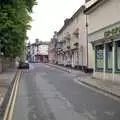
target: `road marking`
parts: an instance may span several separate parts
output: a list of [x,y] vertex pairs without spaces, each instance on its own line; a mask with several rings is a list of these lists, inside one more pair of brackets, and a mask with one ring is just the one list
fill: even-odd
[[74,82],[81,85],[94,91],[108,97],[120,103],[120,99],[116,97],[102,91],[98,90],[97,89],[92,87],[85,84],[84,84],[76,79],[74,79]]
[[[3,120],[7,120],[7,116],[9,112],[10,105],[12,100],[12,97],[14,92],[14,88],[15,88],[16,80],[15,81],[14,85],[13,85],[13,89],[12,89],[11,95],[6,110],[5,110],[5,114]],[[16,77],[18,73],[16,73]],[[16,78],[15,78],[16,79]]]
[[[88,120],[88,118],[94,118],[93,120],[95,120],[95,118],[91,113],[92,112],[86,111],[85,111],[82,113],[80,113],[76,112],[74,107],[67,98],[66,98],[61,94],[62,93],[58,91],[54,85],[50,84],[49,85],[49,80],[46,79],[39,75],[36,75],[36,81],[41,93],[45,99],[45,100],[49,106],[50,109],[54,115],[55,119],[58,120]],[[38,80],[39,79],[41,80]]]
[[15,79],[15,83],[14,83],[13,87],[9,101],[6,109],[5,112],[3,119],[4,120],[12,120],[13,113],[16,99],[17,95],[18,88],[19,84],[18,86],[19,83],[21,72],[20,70],[17,74],[16,72],[16,75],[14,79]]
[[18,91],[20,78],[21,73],[19,73],[17,80],[15,91],[14,97],[12,103],[10,112],[8,118],[8,120],[12,120],[14,109],[16,101]]

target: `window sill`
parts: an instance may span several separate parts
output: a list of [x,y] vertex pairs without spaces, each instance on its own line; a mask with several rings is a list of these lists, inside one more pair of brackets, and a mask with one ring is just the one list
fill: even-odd
[[95,71],[96,72],[105,72],[103,71],[105,70],[101,69],[96,68]]

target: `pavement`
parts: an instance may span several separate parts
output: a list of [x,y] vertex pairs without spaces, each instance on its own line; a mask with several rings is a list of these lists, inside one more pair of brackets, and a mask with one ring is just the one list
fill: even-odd
[[111,95],[120,99],[120,83],[115,81],[105,80],[98,79],[90,77],[86,78],[80,77],[82,78],[78,78],[78,81],[84,84],[92,87],[106,93]]
[[76,75],[63,71],[47,65],[43,64],[32,64],[33,68],[28,71],[28,70],[22,72],[19,89],[13,117],[13,120],[120,120],[120,103],[109,97],[99,93],[94,90],[88,88],[75,82]]
[[16,71],[16,69],[10,69],[6,72],[2,73],[0,73],[0,106],[1,106],[4,100],[4,98],[11,83],[15,75]]
[[48,63],[46,63],[47,65],[55,68],[61,70],[72,74],[76,76],[77,77],[81,76],[79,77],[84,76],[92,76],[92,74],[91,73],[87,73],[87,74],[82,71],[77,70],[69,68],[62,66],[57,65]]

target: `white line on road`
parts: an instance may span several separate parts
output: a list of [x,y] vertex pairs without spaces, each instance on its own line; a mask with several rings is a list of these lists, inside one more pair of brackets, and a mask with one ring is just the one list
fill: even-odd
[[84,84],[77,79],[74,79],[74,82],[81,85],[94,91],[108,97],[118,102],[120,102],[120,99],[109,94],[99,90],[90,86]]

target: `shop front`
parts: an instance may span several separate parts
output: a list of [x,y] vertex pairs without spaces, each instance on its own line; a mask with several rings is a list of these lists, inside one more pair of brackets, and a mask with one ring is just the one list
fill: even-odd
[[104,38],[100,40],[94,41],[92,42],[93,46],[94,53],[95,57],[94,74],[94,76],[101,79],[102,77],[102,79],[111,80],[118,80],[116,81],[120,80],[120,27],[117,27],[113,28],[104,32]]

